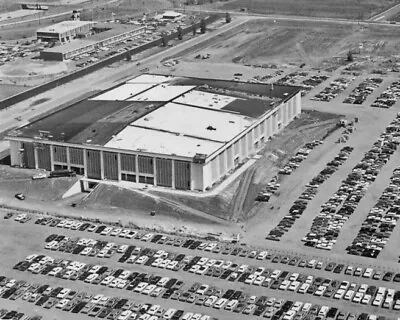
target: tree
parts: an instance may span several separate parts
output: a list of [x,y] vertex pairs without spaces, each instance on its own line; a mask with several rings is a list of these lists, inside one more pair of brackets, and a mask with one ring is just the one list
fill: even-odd
[[196,32],[196,27],[194,23],[191,24],[191,25],[193,36],[195,36],[197,31]]
[[204,18],[202,18],[200,22],[200,33],[202,34],[206,33],[206,22]]
[[126,61],[131,61],[132,58],[130,53],[128,51],[126,54]]
[[231,17],[229,13],[230,12],[226,12],[226,17],[225,15],[226,23],[230,23],[231,21]]
[[181,26],[180,26],[177,28],[177,32],[178,40],[182,40],[183,38],[183,30]]
[[354,60],[352,51],[350,51],[352,50],[348,51],[347,56],[347,60],[348,62],[352,62]]
[[164,31],[161,36],[162,40],[162,46],[166,47],[168,44],[168,40],[167,35]]

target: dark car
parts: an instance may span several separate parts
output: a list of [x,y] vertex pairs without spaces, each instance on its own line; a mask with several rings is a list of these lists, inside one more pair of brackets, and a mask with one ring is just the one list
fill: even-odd
[[16,193],[18,194],[15,194],[15,198],[17,198],[19,200],[25,200],[25,198],[26,198],[24,194],[20,193]]

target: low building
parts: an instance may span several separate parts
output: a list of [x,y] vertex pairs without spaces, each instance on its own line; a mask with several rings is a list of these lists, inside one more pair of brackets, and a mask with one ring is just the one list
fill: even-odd
[[95,33],[94,35],[85,37],[85,38],[74,40],[68,43],[50,48],[47,48],[40,53],[40,57],[45,60],[52,60],[61,61],[74,58],[88,52],[90,52],[98,48],[116,44],[129,39],[132,39],[146,32],[146,26],[138,26],[115,24],[99,24],[99,26],[95,25],[92,29]]
[[48,42],[56,42],[58,41],[62,43],[70,41],[75,38],[78,33],[84,33],[90,30],[96,22],[90,21],[62,21],[62,22],[46,27],[38,29],[36,33],[37,39]]
[[121,181],[158,186],[175,189],[205,191],[231,173],[261,149],[273,135],[279,132],[301,113],[301,89],[297,87],[217,80],[144,74],[13,131],[6,137],[10,142],[11,165],[48,170],[73,170],[84,177],[85,183],[104,180]]

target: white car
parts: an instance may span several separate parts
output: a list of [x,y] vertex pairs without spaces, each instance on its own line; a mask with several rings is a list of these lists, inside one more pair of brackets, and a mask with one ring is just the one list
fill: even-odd
[[65,307],[69,302],[71,300],[67,299],[63,298],[65,299],[62,299],[57,303],[55,307],[59,309],[61,309]]
[[229,299],[224,298],[220,298],[213,306],[213,308],[220,309],[225,305],[228,300]]
[[110,234],[110,236],[115,236],[115,237],[119,235],[123,230],[124,229],[118,228],[114,229]]
[[153,284],[151,284],[147,286],[146,287],[141,293],[145,295],[149,295],[154,289],[156,289],[157,286]]
[[117,320],[128,320],[133,312],[130,310],[126,310],[124,311],[118,316]]
[[234,310],[235,308],[238,304],[238,300],[230,300],[226,305],[224,309],[230,311]]
[[175,314],[176,310],[176,309],[171,308],[169,309],[164,313],[163,318],[163,319],[167,319],[167,320],[171,319],[174,314]]

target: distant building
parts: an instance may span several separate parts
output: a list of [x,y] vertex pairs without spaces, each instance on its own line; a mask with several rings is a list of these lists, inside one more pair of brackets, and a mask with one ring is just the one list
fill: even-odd
[[62,22],[46,27],[38,29],[36,33],[37,39],[48,42],[56,42],[58,41],[62,43],[70,41],[75,38],[78,33],[84,33],[90,30],[96,22],[90,21],[62,21]]
[[172,11],[167,11],[162,14],[155,16],[155,19],[160,20],[176,20],[181,18],[184,16],[181,13]]
[[48,171],[61,170],[72,170],[82,176],[82,182],[88,186],[90,182],[98,182],[102,180],[123,181],[175,189],[204,191],[230,174],[263,148],[269,138],[283,130],[301,111],[301,93],[299,87],[238,82],[224,80],[177,77],[149,74],[139,76],[35,121],[10,133],[6,138],[10,143],[11,165]]
[[[94,50],[98,48],[113,45],[129,39],[132,39],[146,32],[146,26],[128,25],[109,23],[98,23],[93,26],[89,32],[89,35],[83,33],[75,34],[80,40],[74,40],[63,45],[47,48],[40,53],[41,58],[48,61],[61,61],[71,59],[75,57]],[[91,35],[93,31],[95,34]]]

